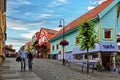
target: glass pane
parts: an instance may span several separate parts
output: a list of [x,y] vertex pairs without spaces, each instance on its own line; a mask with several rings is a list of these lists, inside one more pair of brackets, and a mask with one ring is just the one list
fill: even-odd
[[104,30],[104,38],[111,38],[111,30]]

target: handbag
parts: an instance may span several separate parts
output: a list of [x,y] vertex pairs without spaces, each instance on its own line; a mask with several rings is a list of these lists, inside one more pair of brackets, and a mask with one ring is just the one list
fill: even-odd
[[17,56],[16,61],[20,62],[18,61],[21,61],[21,59],[22,58],[18,57]]

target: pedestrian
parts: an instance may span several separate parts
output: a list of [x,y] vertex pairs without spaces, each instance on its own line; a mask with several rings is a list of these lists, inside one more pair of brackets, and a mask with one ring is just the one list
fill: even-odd
[[25,50],[25,46],[22,46],[22,47],[19,52],[20,52],[21,62],[21,71],[26,71],[26,60],[28,52],[28,51]]
[[29,53],[27,54],[28,62],[28,66],[30,71],[32,71],[32,67],[33,55],[29,49]]

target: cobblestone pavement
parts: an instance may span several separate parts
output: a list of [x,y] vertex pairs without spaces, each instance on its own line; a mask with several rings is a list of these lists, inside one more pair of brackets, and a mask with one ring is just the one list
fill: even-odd
[[91,71],[88,75],[86,72],[82,72],[81,70],[81,66],[71,63],[70,67],[69,65],[64,65],[63,67],[62,62],[50,59],[34,59],[33,66],[33,71],[31,72],[27,70],[26,72],[20,72],[20,63],[16,62],[15,59],[16,58],[7,58],[6,62],[2,65],[4,66],[2,68],[0,64],[0,80],[120,80],[120,74],[113,73],[109,72],[100,72],[94,71],[94,73],[91,73]]
[[40,76],[41,78],[42,76],[42,80],[120,80],[120,74],[113,73],[107,72],[100,72],[94,71],[94,73],[91,73],[87,74],[86,72],[82,72],[81,70],[81,66],[71,63],[70,67],[69,65],[67,65],[63,66],[62,63],[63,62],[59,62],[55,60],[45,59],[36,59],[35,61],[36,63],[34,65],[35,69],[34,69],[36,74]]
[[20,70],[20,63],[16,62],[15,59],[16,58],[7,58],[5,62],[2,64],[0,64],[0,80],[41,80],[35,73],[27,70],[28,71],[22,72]]

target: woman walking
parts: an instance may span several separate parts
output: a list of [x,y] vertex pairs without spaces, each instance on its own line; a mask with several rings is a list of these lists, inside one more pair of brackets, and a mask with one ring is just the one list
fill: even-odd
[[21,64],[21,71],[26,71],[26,60],[28,52],[25,50],[25,46],[22,46],[21,50],[20,48],[20,52]]

